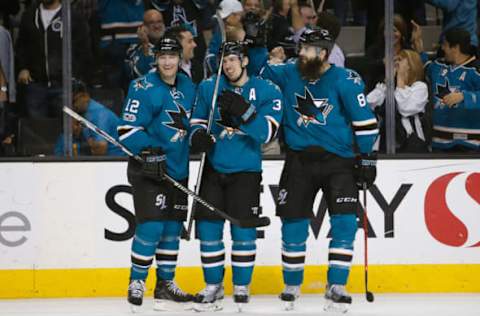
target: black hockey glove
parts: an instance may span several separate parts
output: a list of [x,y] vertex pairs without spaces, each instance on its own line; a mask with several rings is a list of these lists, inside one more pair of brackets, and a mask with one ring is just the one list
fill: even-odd
[[262,47],[266,45],[267,40],[267,36],[266,23],[261,18],[258,14],[251,12],[247,12],[243,18],[242,23],[244,27],[245,33],[245,40],[249,46],[256,47]]
[[373,184],[376,178],[376,166],[377,158],[376,154],[373,153],[369,154],[362,154],[356,157],[356,161],[355,165],[354,174],[357,186],[360,190],[370,188]]
[[147,148],[143,149],[140,155],[144,161],[142,167],[142,174],[146,177],[156,180],[161,180],[164,178],[167,169],[166,164],[166,156],[164,152],[163,152],[161,148]]
[[240,95],[232,91],[228,90],[223,90],[222,94],[219,95],[217,101],[221,111],[224,113],[229,114],[239,119],[243,123],[247,123],[254,119],[256,115],[256,111],[255,107],[249,103]]
[[191,138],[191,148],[193,152],[199,152],[199,153],[208,151],[212,148],[215,143],[215,139],[213,135],[207,133],[206,129],[201,128],[194,132],[194,133]]

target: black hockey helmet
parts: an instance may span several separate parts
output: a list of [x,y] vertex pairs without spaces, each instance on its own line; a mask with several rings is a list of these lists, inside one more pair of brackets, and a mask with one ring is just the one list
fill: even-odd
[[333,38],[330,33],[327,29],[319,28],[307,28],[302,35],[300,39],[300,43],[304,45],[310,45],[320,47],[326,49],[330,53],[335,43]]
[[183,49],[179,41],[173,36],[163,36],[158,42],[155,47],[156,53],[159,54],[177,54],[181,56]]
[[241,59],[245,56],[247,55],[247,43],[239,41],[226,41],[222,46],[220,50],[220,55],[222,52],[222,48],[224,52],[224,57],[228,56],[229,55],[237,55]]

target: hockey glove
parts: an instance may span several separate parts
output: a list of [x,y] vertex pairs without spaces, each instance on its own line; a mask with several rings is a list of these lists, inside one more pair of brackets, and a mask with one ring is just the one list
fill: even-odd
[[247,12],[244,17],[242,22],[245,32],[245,40],[249,46],[256,47],[262,47],[266,45],[267,39],[267,33],[265,21],[263,21],[258,14],[251,12]]
[[212,148],[215,143],[215,139],[213,135],[209,134],[208,135],[206,130],[202,128],[201,128],[196,131],[193,134],[191,138],[191,148],[193,152],[199,152],[199,153],[208,151]]
[[232,91],[228,90],[223,90],[222,94],[218,96],[217,101],[221,111],[227,114],[229,114],[239,119],[244,124],[249,122],[254,119],[256,115],[256,111],[255,107],[249,103],[240,95]]
[[376,166],[377,158],[376,154],[372,153],[370,154],[362,154],[356,157],[356,161],[355,165],[354,174],[357,186],[360,189],[366,189],[370,188],[373,184],[376,178]]
[[166,164],[166,156],[164,152],[163,152],[161,148],[145,148],[140,154],[143,160],[142,170],[142,174],[146,177],[150,178],[154,180],[161,180],[164,178],[167,169]]

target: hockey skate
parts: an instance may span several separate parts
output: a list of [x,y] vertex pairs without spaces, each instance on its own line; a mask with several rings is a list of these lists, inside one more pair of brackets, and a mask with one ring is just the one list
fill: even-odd
[[139,307],[142,305],[143,301],[143,297],[145,290],[145,282],[142,280],[131,280],[128,289],[128,301],[131,305],[131,310],[134,314],[135,313],[139,311]]
[[156,286],[154,292],[154,310],[161,311],[178,311],[191,310],[194,297],[193,295],[186,293],[179,288],[174,281],[166,280],[157,280]]
[[279,297],[285,304],[284,308],[288,311],[294,309],[294,304],[295,300],[299,297],[300,291],[300,286],[292,285],[286,285],[286,286],[284,290],[279,296]]
[[237,306],[238,310],[238,312],[242,312],[244,305],[245,304],[249,302],[250,295],[249,292],[249,287],[246,285],[234,285],[234,288],[233,299]]
[[352,302],[352,298],[346,291],[344,285],[331,284],[333,285],[327,285],[325,294],[326,304],[324,310],[328,312],[334,312],[347,313],[348,309]]
[[223,284],[221,283],[219,284],[207,284],[206,288],[197,294],[194,299],[194,305],[193,309],[198,312],[207,311],[218,311],[223,309],[224,289]]

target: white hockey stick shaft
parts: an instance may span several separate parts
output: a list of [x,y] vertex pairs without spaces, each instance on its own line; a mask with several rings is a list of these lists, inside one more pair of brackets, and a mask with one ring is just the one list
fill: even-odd
[[[207,126],[207,133],[210,134],[213,123],[213,121],[215,110],[215,105],[217,100],[219,84],[221,76],[223,64],[224,54],[223,44],[224,44],[226,40],[226,36],[225,27],[223,21],[217,11],[217,14],[214,16],[218,23],[222,39],[221,48],[221,55],[217,71],[217,75],[216,79],[213,93],[211,103],[210,111]],[[196,205],[195,200],[192,204],[192,206],[187,214],[187,229],[184,235],[185,239],[189,241],[193,225],[193,221],[196,210]],[[199,170],[197,176],[195,188],[195,193],[199,196],[203,174],[206,158],[206,154],[204,151],[201,155]]]

